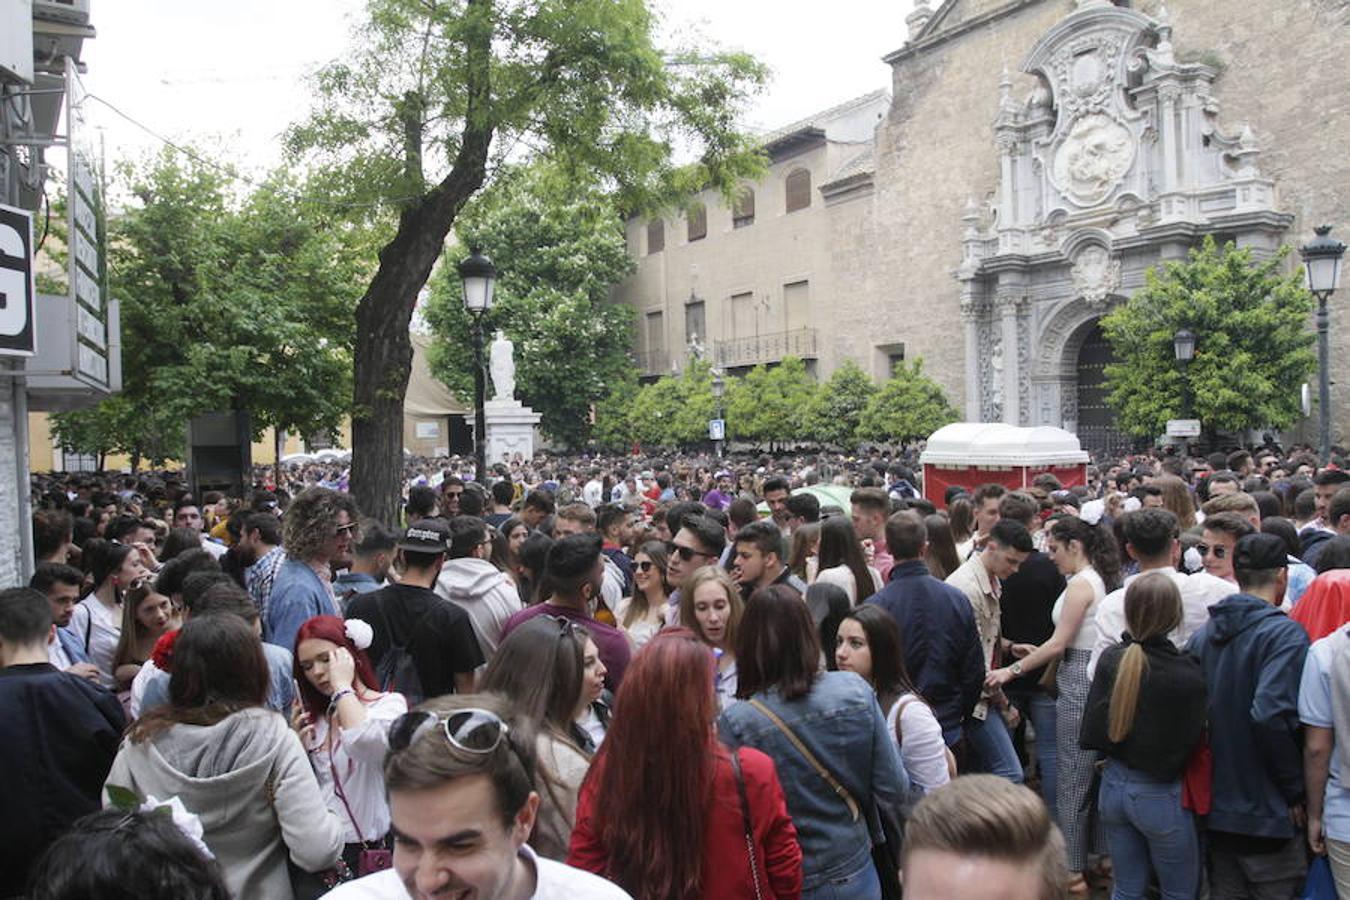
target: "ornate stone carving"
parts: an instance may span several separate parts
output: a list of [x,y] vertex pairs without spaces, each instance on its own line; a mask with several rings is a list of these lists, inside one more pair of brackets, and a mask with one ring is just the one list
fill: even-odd
[[1031,330],[1030,317],[1026,314],[1024,305],[1017,319],[1017,348],[1019,383],[1018,387],[1019,405],[1019,422],[1026,424],[1031,421],[1030,370],[1031,362]]
[[1136,142],[1128,128],[1105,114],[1093,113],[1078,118],[1055,152],[1051,174],[1055,185],[1074,202],[1081,206],[1091,206],[1105,199],[1118,185],[1133,163],[1136,152]]
[[1071,273],[1076,292],[1091,306],[1103,306],[1110,295],[1117,291],[1121,282],[1121,266],[1119,260],[1113,258],[1107,249],[1098,244],[1088,244],[1075,257]]

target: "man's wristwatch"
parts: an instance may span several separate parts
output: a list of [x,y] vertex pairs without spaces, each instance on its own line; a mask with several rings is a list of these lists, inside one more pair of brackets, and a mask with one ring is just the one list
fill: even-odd
[[1012,663],[1009,667],[1010,672],[1016,677],[1021,675],[1023,671],[1023,667],[1021,661],[1019,660]]

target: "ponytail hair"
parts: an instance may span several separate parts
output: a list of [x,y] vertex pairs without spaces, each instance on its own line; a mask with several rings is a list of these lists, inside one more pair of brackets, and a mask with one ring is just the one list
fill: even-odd
[[1160,636],[1165,636],[1181,624],[1182,606],[1179,590],[1171,578],[1161,573],[1139,575],[1127,588],[1124,601],[1127,630],[1130,636],[1117,670],[1110,698],[1108,737],[1113,743],[1120,743],[1128,737],[1134,725],[1142,681],[1149,667],[1142,642]]
[[1112,591],[1119,585],[1121,567],[1119,549],[1113,535],[1103,526],[1090,524],[1076,516],[1067,515],[1056,519],[1050,529],[1050,536],[1059,543],[1066,544],[1073,539],[1080,542],[1091,566],[1101,578],[1107,591]]

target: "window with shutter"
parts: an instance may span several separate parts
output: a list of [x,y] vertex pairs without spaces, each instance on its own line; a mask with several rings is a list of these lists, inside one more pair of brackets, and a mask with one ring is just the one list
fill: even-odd
[[661,252],[664,248],[664,224],[663,220],[657,219],[648,223],[647,230],[647,251],[649,255]]
[[705,238],[707,234],[707,216],[706,207],[700,203],[690,207],[687,213],[687,240],[691,242]]
[[753,189],[747,187],[738,195],[733,207],[733,228],[745,227],[753,224],[755,219],[755,195]]
[[786,212],[789,213],[810,207],[811,203],[811,179],[809,171],[799,168],[788,175],[785,182],[786,204]]

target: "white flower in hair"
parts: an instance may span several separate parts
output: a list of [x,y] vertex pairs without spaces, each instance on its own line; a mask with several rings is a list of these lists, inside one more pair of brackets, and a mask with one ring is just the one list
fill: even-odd
[[143,813],[154,813],[163,810],[168,811],[175,825],[208,859],[214,859],[214,855],[203,840],[204,828],[198,816],[187,809],[179,797],[173,796],[162,802],[152,795],[148,795],[138,810]]
[[344,621],[346,637],[351,640],[354,646],[361,650],[366,650],[371,646],[373,639],[373,630],[369,624],[362,620],[356,619],[348,619]]

